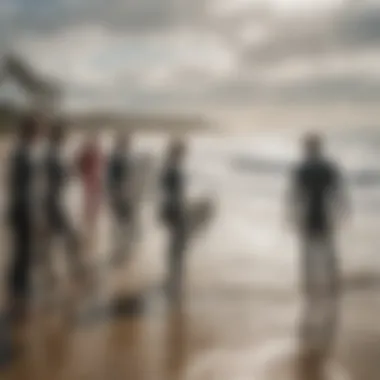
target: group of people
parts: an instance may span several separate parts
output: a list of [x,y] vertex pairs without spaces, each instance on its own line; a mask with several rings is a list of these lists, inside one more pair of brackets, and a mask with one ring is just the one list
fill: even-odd
[[[121,134],[116,136],[114,148],[107,158],[103,157],[99,142],[95,134],[86,139],[75,159],[71,170],[61,156],[64,146],[66,125],[60,121],[41,123],[36,117],[28,116],[20,122],[17,141],[11,153],[8,170],[8,220],[12,236],[12,252],[10,256],[9,299],[25,302],[30,288],[30,272],[36,260],[50,265],[55,256],[51,253],[54,240],[58,236],[64,238],[70,271],[74,279],[81,281],[86,277],[86,257],[83,253],[86,249],[91,251],[92,247],[84,248],[83,241],[93,241],[86,232],[95,230],[105,183],[110,207],[115,222],[117,237],[113,240],[116,244],[113,257],[117,266],[124,259],[128,250],[127,246],[134,235],[134,219],[137,212],[135,201],[134,167],[130,148],[131,142],[127,135]],[[303,247],[303,282],[306,295],[313,295],[318,288],[314,286],[317,281],[314,277],[320,272],[315,268],[322,267],[326,275],[329,294],[338,294],[338,262],[334,246],[334,235],[336,210],[347,211],[348,205],[345,188],[339,168],[326,158],[323,151],[323,141],[319,135],[308,135],[304,142],[305,156],[303,161],[295,170],[291,181],[292,185],[288,203],[290,220],[297,228]],[[159,215],[160,219],[167,227],[170,234],[168,291],[175,296],[179,294],[182,275],[184,253],[188,242],[191,222],[185,198],[185,179],[182,164],[186,155],[186,145],[181,141],[175,140],[170,143],[167,157],[160,180],[162,198]],[[83,226],[87,230],[84,234],[73,227],[73,223],[68,215],[64,200],[65,187],[70,173],[79,177],[82,184],[83,194]],[[33,159],[33,148],[42,137],[48,142],[38,166]],[[36,187],[36,178],[41,179]]]
[[[7,183],[8,189],[8,224],[11,234],[11,249],[8,285],[9,305],[17,315],[25,311],[31,288],[31,275],[36,261],[43,268],[45,289],[51,289],[55,279],[51,269],[55,259],[53,246],[59,237],[64,243],[69,273],[74,284],[85,285],[90,270],[87,253],[95,248],[88,243],[93,243],[102,199],[105,193],[113,220],[114,233],[112,259],[116,265],[120,265],[126,257],[131,248],[130,244],[134,239],[137,209],[135,192],[142,191],[136,184],[135,168],[130,150],[130,140],[128,135],[121,133],[116,136],[114,147],[106,158],[103,154],[97,134],[93,133],[88,136],[76,154],[74,160],[66,161],[63,152],[65,147],[66,125],[61,120],[45,121],[29,115],[21,121],[15,142],[9,158]],[[160,220],[166,224],[171,235],[169,289],[177,289],[180,278],[183,252],[185,248],[185,213],[183,187],[183,174],[180,167],[186,146],[177,140],[170,144],[168,157],[162,177],[161,186],[163,194],[163,201],[160,210]],[[65,201],[68,179],[74,175],[80,180],[82,191],[82,229],[75,228]],[[36,155],[36,146],[44,148]]]
[[[28,116],[20,123],[16,142],[11,153],[8,168],[8,224],[12,235],[8,285],[9,305],[15,315],[23,314],[29,298],[31,273],[36,260],[49,268],[54,260],[52,247],[56,237],[62,237],[65,243],[69,272],[74,282],[81,282],[87,278],[88,267],[84,251],[95,248],[86,246],[82,242],[93,241],[90,233],[95,231],[105,184],[117,235],[113,240],[116,244],[113,256],[116,266],[123,262],[134,233],[134,221],[137,211],[135,192],[140,190],[134,184],[134,167],[130,148],[131,142],[126,134],[117,134],[114,148],[107,158],[103,156],[100,144],[95,134],[85,140],[71,167],[63,160],[62,152],[65,145],[65,125],[62,121],[42,122],[33,116]],[[340,169],[325,156],[322,138],[316,134],[309,134],[304,141],[304,158],[293,172],[288,200],[289,222],[295,227],[300,239],[302,249],[301,260],[302,281],[307,304],[302,334],[307,342],[314,339],[324,340],[318,344],[326,352],[331,344],[336,322],[336,309],[339,292],[339,267],[335,245],[336,217],[346,215],[348,210],[348,199]],[[159,219],[168,229],[170,236],[167,290],[171,296],[180,297],[185,252],[193,226],[184,195],[186,183],[182,166],[186,153],[186,146],[181,140],[173,140],[169,146],[167,157],[160,179],[162,198],[159,209]],[[83,222],[84,232],[74,228],[65,205],[64,196],[69,175],[77,175],[81,182],[83,191]],[[330,312],[320,327],[310,324],[311,316],[325,308],[328,303]],[[41,139],[48,141],[43,154],[36,163],[33,153],[34,148]],[[201,206],[203,218],[209,204],[205,203]],[[47,289],[51,283],[45,283]]]

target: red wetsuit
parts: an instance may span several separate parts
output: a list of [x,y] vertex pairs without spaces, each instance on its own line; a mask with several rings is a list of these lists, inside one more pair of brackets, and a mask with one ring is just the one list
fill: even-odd
[[100,199],[102,191],[102,173],[103,159],[100,147],[95,144],[86,144],[81,153],[79,160],[79,166],[83,182],[84,192],[84,215],[86,222],[92,223],[96,222],[100,204]]

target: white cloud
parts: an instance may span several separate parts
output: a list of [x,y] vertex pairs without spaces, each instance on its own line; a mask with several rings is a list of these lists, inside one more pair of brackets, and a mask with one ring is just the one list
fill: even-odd
[[65,83],[73,85],[78,85],[101,86],[106,85],[110,77],[108,67],[102,67],[97,63],[97,59],[103,55],[106,50],[118,43],[120,37],[107,31],[107,29],[98,25],[84,25],[84,26],[57,32],[51,35],[37,35],[39,34],[25,36],[16,42],[16,50],[20,52],[39,72],[56,78]]
[[270,30],[267,25],[263,24],[255,23],[250,23],[248,22],[243,24],[238,32],[238,38],[243,49],[249,46],[257,46],[255,47],[263,46],[270,37]]
[[271,84],[290,84],[297,85],[297,83],[306,81],[311,79],[316,80],[324,78],[352,77],[360,76],[365,80],[376,80],[380,79],[380,52],[370,50],[354,56],[348,55],[342,55],[338,54],[325,56],[318,59],[289,59],[277,65],[272,65],[262,69],[257,75],[264,81]]
[[209,0],[207,8],[211,15],[219,17],[229,17],[234,14],[243,12],[251,10],[252,8],[256,8],[258,4],[261,5],[264,3],[262,0]]
[[202,71],[213,77],[225,76],[232,72],[235,68],[237,63],[234,51],[230,49],[218,35],[210,34],[204,34],[196,33],[181,41],[179,48],[180,65],[185,68]]
[[284,85],[307,91],[305,83],[330,80],[334,86],[341,85],[346,78],[348,83],[355,83],[361,78],[365,84],[371,79],[379,77],[380,53],[380,8],[376,5],[344,6],[344,0],[173,0],[136,0],[132,1],[112,0],[107,4],[101,0],[66,1],[55,0],[45,7],[45,15],[43,19],[38,9],[26,10],[13,9],[9,0],[0,1],[0,21],[8,12],[15,25],[4,34],[15,50],[19,51],[40,73],[58,78],[65,86],[67,97],[80,100],[83,105],[102,101],[124,103],[119,98],[128,99],[133,97],[161,101],[165,96],[169,99],[180,99],[201,94],[218,97],[218,91],[232,94],[243,93],[247,98],[252,94],[281,92]]
[[283,12],[287,13],[292,12],[310,12],[323,11],[327,10],[336,9],[344,5],[345,0],[317,0],[319,1],[311,0],[270,0],[272,3],[274,8],[279,12]]
[[201,85],[206,79],[213,80],[227,76],[236,68],[236,57],[217,35],[205,35],[194,30],[181,30],[144,37],[133,37],[109,30],[99,25],[86,25],[81,27],[60,31],[48,36],[37,34],[26,36],[16,42],[17,49],[39,72],[56,78],[70,87],[86,87],[101,90],[105,90],[111,87],[119,88],[123,85],[127,87],[132,83],[153,89],[167,87],[181,89],[189,85]]

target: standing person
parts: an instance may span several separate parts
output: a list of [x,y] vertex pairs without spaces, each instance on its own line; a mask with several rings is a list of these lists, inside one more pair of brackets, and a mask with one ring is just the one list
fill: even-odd
[[64,198],[69,172],[68,166],[64,163],[63,150],[65,139],[64,122],[58,121],[52,124],[48,133],[48,145],[44,165],[44,173],[46,189],[45,194],[45,210],[46,214],[45,218],[46,226],[46,247],[44,261],[51,269],[53,256],[52,253],[52,243],[55,238],[63,238],[66,248],[66,253],[69,259],[69,268],[75,279],[78,280],[81,274],[81,269],[79,253],[79,241],[78,236],[71,223],[65,209]]
[[130,139],[125,135],[118,135],[115,140],[115,145],[108,162],[107,179],[108,191],[111,209],[113,216],[115,237],[114,242],[116,246],[114,260],[119,264],[125,256],[129,253],[133,237],[133,205],[133,174],[132,161],[130,153]]
[[187,220],[184,187],[185,189],[185,179],[183,171],[183,162],[185,157],[186,149],[183,141],[175,140],[170,143],[167,160],[161,179],[162,189],[164,197],[161,212],[161,216],[164,223],[168,229],[170,235],[169,252],[168,251],[169,258],[168,291],[171,296],[177,297],[181,290],[184,262],[184,256],[187,240]]
[[37,170],[34,159],[34,150],[38,134],[39,126],[37,120],[32,116],[27,116],[20,122],[16,145],[11,155],[8,170],[8,208],[9,225],[12,237],[13,250],[10,256],[9,285],[9,304],[12,313],[15,312],[15,316],[21,316],[25,310],[27,298],[31,289],[31,270],[33,250],[35,213],[34,207],[35,197],[35,189]]
[[103,158],[99,140],[97,134],[94,134],[85,141],[79,155],[78,162],[79,170],[83,188],[83,201],[84,205],[83,210],[83,220],[86,232],[90,234],[89,238],[92,239],[97,226],[102,193],[102,180]]
[[[303,162],[296,168],[292,181],[292,188],[290,202],[292,217],[296,223],[302,246],[302,262],[303,284],[307,304],[301,336],[307,346],[307,354],[310,354],[310,343],[313,352],[320,357],[325,357],[332,345],[337,319],[337,299],[339,295],[339,269],[337,253],[335,248],[336,216],[347,211],[348,204],[341,173],[338,167],[325,157],[323,150],[323,142],[321,137],[315,134],[306,136],[304,143],[305,156]],[[321,323],[314,324],[315,312],[323,314]]]

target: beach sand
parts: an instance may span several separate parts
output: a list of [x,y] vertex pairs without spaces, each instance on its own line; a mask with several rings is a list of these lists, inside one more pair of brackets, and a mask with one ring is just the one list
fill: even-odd
[[[100,264],[93,267],[98,279],[98,290],[95,295],[84,296],[76,306],[76,319],[68,319],[65,306],[47,312],[37,307],[28,321],[18,329],[16,337],[18,344],[14,359],[1,373],[0,378],[6,380],[104,379],[163,380],[293,380],[298,356],[299,326],[302,319],[302,297],[299,284],[298,249],[294,235],[281,221],[280,200],[267,199],[260,193],[253,193],[251,202],[243,201],[243,195],[219,180],[224,175],[218,166],[208,168],[204,165],[201,177],[210,180],[209,190],[217,191],[219,195],[212,197],[218,210],[209,226],[194,239],[188,252],[184,295],[181,303],[175,307],[169,303],[163,291],[165,275],[165,233],[155,219],[155,199],[147,200],[144,206],[144,234],[141,243],[126,265],[112,269]],[[378,319],[380,312],[380,260],[376,263],[378,215],[360,213],[340,235],[340,252],[343,288],[339,308],[339,322],[335,347],[330,359],[333,375],[332,380],[378,380],[380,375],[380,326]],[[103,264],[109,253],[110,239],[108,232],[109,218],[104,208],[95,261]],[[110,306],[116,298],[123,298],[118,307]],[[2,267],[5,274],[7,255],[2,255]],[[69,199],[73,209],[79,200]],[[241,191],[250,189],[244,182]],[[199,163],[203,160],[199,147]]]

